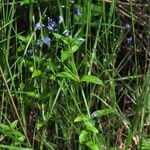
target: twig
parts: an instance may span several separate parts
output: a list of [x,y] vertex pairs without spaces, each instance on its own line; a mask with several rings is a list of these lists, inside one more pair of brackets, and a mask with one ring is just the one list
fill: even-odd
[[15,104],[11,93],[8,86],[6,79],[1,66],[0,67],[0,73],[2,76],[2,78],[6,87],[7,91],[9,96],[14,110],[20,124],[24,134],[27,142],[30,147],[31,147],[31,145],[28,137],[26,132],[25,127],[24,127],[20,117],[17,109]]

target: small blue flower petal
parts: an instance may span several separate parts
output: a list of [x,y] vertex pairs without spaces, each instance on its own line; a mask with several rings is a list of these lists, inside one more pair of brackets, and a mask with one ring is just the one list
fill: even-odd
[[43,27],[45,26],[40,22],[38,22],[37,24],[36,22],[35,29],[35,30],[39,30]]
[[47,27],[49,31],[52,31],[53,29],[53,27],[49,25]]
[[33,54],[33,49],[28,49],[27,51],[28,53]]
[[97,117],[97,112],[96,111],[91,114],[91,118],[93,118]]
[[80,43],[82,43],[86,40],[82,38],[81,38],[77,38],[77,41]]
[[43,37],[42,40],[44,44],[49,45],[51,41],[52,40],[48,37]]
[[66,29],[63,31],[63,35],[68,36],[69,35],[69,31],[70,30]]
[[131,44],[133,40],[132,36],[131,35],[128,39],[127,37],[127,43],[130,44]]
[[81,10],[79,8],[76,10],[76,14],[79,16],[81,16]]
[[131,28],[130,24],[126,24],[125,27],[127,29],[131,29]]
[[47,27],[49,31],[55,30],[57,27],[58,26],[56,22],[51,19],[50,20],[48,23],[48,26]]
[[59,16],[59,24],[61,24],[64,20],[62,16]]
[[70,1],[73,5],[74,1],[74,0],[70,0]]
[[35,46],[40,46],[40,41],[39,40],[35,42]]

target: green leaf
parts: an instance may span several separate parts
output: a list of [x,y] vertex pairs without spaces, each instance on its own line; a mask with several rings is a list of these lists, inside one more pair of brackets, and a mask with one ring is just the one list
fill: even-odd
[[91,8],[92,16],[97,16],[101,14],[102,12],[102,6],[100,5],[91,4]]
[[38,130],[42,127],[44,123],[42,122],[43,123],[39,122],[41,123],[36,123],[36,129]]
[[5,131],[11,131],[11,129],[8,125],[2,124],[0,124],[0,128],[4,130]]
[[37,3],[39,1],[37,0],[21,0],[21,6],[26,4]]
[[42,71],[38,70],[34,70],[32,74],[32,78],[39,77],[42,75]]
[[92,122],[88,121],[83,122],[85,123],[87,130],[88,130],[94,133],[98,133],[98,131],[94,125],[93,126]]
[[66,50],[61,53],[61,60],[64,61],[68,59],[70,57],[78,50],[80,46],[84,41],[84,39],[82,38],[76,38],[78,39],[74,38],[71,38],[69,42],[70,48],[69,50]]
[[61,58],[62,62],[63,62],[69,58],[70,57],[72,57],[70,56],[74,54],[70,51],[68,50],[64,51],[61,53]]
[[20,132],[16,130],[15,129],[12,133],[14,136],[18,138],[19,137],[24,137],[24,135]]
[[56,39],[61,40],[66,44],[68,44],[67,38],[57,33],[53,33],[53,34]]
[[87,138],[89,133],[87,131],[83,130],[82,131],[79,137],[79,143],[82,144],[82,143],[87,141]]
[[110,108],[111,109],[105,109],[94,111],[91,116],[93,117],[91,118],[100,117],[116,112],[114,110]]
[[77,117],[74,121],[75,122],[79,122],[86,121],[90,119],[87,115],[81,115]]
[[64,72],[61,72],[56,75],[58,77],[60,77],[68,79],[75,81],[79,81],[78,77],[74,74],[71,72],[66,72],[68,71]]
[[23,45],[20,45],[17,49],[18,52],[21,52],[25,50],[26,46],[22,44]]
[[57,33],[53,33],[53,34],[56,39],[60,39],[65,38],[65,37]]
[[10,125],[10,128],[14,129],[15,128],[16,128],[18,121],[19,120],[17,120],[13,121]]
[[92,150],[99,150],[98,146],[93,142],[91,141],[89,141],[85,144]]
[[144,139],[142,145],[142,150],[149,150],[150,146],[150,139]]
[[30,38],[31,38],[31,37],[30,33],[28,36],[16,35],[19,40],[25,43],[28,43]]
[[72,46],[71,50],[66,50],[61,53],[61,60],[64,61],[68,59],[70,57],[78,50],[79,46]]
[[40,95],[37,93],[33,91],[29,91],[31,92],[27,92],[27,96],[30,97],[35,98],[39,98]]
[[25,138],[24,136],[19,136],[21,137],[17,137],[20,142],[22,142],[26,139]]
[[9,150],[32,150],[34,149],[20,147],[10,146],[2,144],[0,144],[0,148],[5,148]]
[[93,83],[96,84],[103,85],[103,83],[98,77],[90,75],[85,75],[81,78],[81,82]]
[[79,48],[79,46],[77,45],[75,45],[71,47],[71,51],[72,53],[76,52]]
[[17,38],[22,41],[26,43],[28,42],[28,40],[26,36],[18,35],[17,34]]
[[82,38],[78,38],[76,39],[76,38],[71,40],[73,41],[70,43],[71,47],[71,49],[74,53],[78,48],[79,50],[79,48],[81,45],[85,40]]

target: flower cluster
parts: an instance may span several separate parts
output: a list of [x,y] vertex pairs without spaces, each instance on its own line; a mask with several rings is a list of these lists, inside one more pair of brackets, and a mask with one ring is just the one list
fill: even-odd
[[[46,28],[49,32],[56,31],[57,31],[58,24],[64,23],[63,22],[64,20],[62,16],[59,16],[58,21],[57,23],[55,20],[48,18],[48,23],[46,27]],[[50,45],[51,41],[51,39],[47,36],[45,37],[41,38],[43,39],[38,40],[35,42],[35,46],[40,46],[41,44]],[[35,27],[35,31],[40,30],[45,27],[44,23],[43,25],[40,21],[36,23]]]
[[38,40],[35,42],[35,46],[41,46],[39,45],[44,44],[48,46],[49,44],[50,46],[51,40],[49,37],[44,37],[40,40]]
[[[56,20],[52,18],[47,17],[48,19],[47,25],[42,24],[42,22],[40,21],[36,23],[35,27],[35,31],[43,29],[43,34],[45,35],[46,33],[46,36],[42,36],[42,38],[37,40],[35,43],[36,46],[40,46],[40,45],[44,44],[49,46],[52,40],[50,37],[49,37],[51,33],[57,31],[60,24],[62,24],[64,22],[64,18],[60,15]],[[61,33],[65,36],[69,36],[69,32],[70,32],[67,28]],[[81,16],[82,15],[81,12],[80,8],[77,8],[75,13],[77,16]],[[75,1],[74,0],[70,0],[70,2],[72,5]],[[46,18],[46,15],[45,16]]]

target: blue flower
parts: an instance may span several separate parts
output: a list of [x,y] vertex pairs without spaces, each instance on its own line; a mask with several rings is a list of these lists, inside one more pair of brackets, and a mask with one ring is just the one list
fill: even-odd
[[125,27],[127,29],[131,29],[131,28],[130,24],[126,24]]
[[35,30],[39,30],[43,27],[45,26],[40,22],[38,22],[37,24],[36,22],[35,29]]
[[43,37],[42,40],[44,44],[49,45],[51,41],[52,40],[48,37]]
[[82,38],[81,38],[77,38],[77,41],[80,43],[82,43],[86,40]]
[[70,0],[70,1],[73,5],[74,1],[74,0]]
[[58,26],[56,22],[51,19],[50,20],[48,23],[48,26],[47,27],[49,31],[56,30],[57,26]]
[[40,46],[40,41],[39,40],[35,42],[35,46]]
[[63,35],[68,36],[69,35],[69,31],[70,30],[66,29],[63,31]]
[[76,14],[79,16],[81,16],[81,11],[79,7],[76,11]]
[[132,36],[131,36],[127,38],[127,43],[130,44],[131,44],[133,40]]
[[28,49],[27,51],[28,53],[33,54],[33,49]]
[[91,114],[91,118],[93,118],[97,117],[97,112],[96,111]]
[[62,16],[59,16],[59,24],[61,24],[64,20]]

